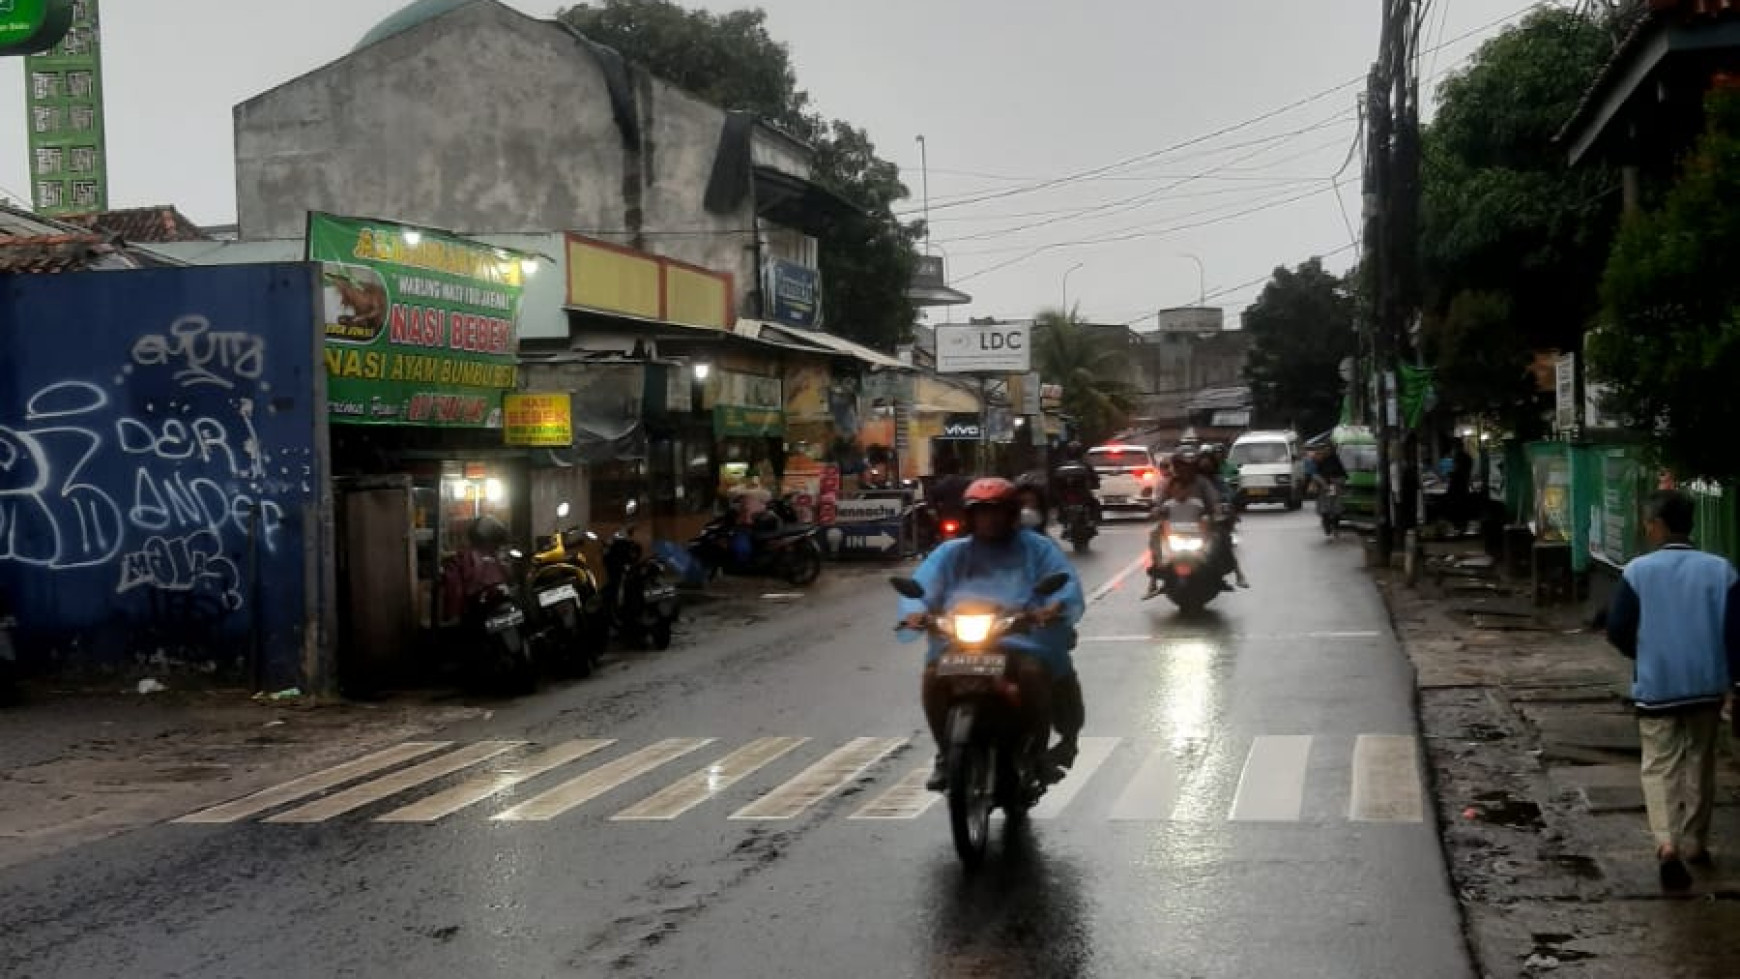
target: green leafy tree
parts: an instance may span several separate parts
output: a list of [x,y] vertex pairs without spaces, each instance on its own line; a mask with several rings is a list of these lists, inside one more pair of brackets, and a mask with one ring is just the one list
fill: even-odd
[[1320,259],[1313,258],[1292,270],[1279,267],[1257,300],[1243,314],[1243,328],[1252,338],[1245,374],[1252,391],[1258,424],[1270,426],[1290,426],[1308,436],[1332,427],[1337,421],[1345,386],[1341,378],[1341,363],[1356,352],[1355,301],[1345,280],[1325,270]]
[[1063,386],[1062,413],[1075,419],[1079,439],[1088,445],[1103,441],[1126,425],[1134,404],[1134,389],[1121,379],[1129,351],[1108,341],[1103,334],[1084,324],[1077,312],[1054,309],[1041,312],[1035,320],[1033,361],[1044,382]]
[[1537,350],[1574,350],[1596,311],[1596,289],[1617,222],[1620,201],[1617,175],[1602,167],[1567,169],[1564,146],[1554,139],[1613,50],[1604,19],[1564,9],[1544,9],[1484,44],[1468,65],[1440,86],[1437,115],[1423,136],[1420,257],[1424,305],[1424,352],[1438,371],[1439,393],[1451,407],[1499,419],[1526,433],[1538,428],[1546,405],[1527,370]]
[[908,195],[897,166],[879,157],[867,133],[840,120],[829,121],[813,110],[808,94],[799,88],[788,47],[767,33],[765,12],[755,8],[720,13],[687,9],[669,0],[604,0],[563,9],[557,16],[594,41],[609,46],[654,74],[721,108],[750,112],[808,142],[816,151],[813,177],[861,210],[832,220],[818,237],[829,330],[887,352],[909,339],[915,311],[905,295],[916,260],[915,246],[923,225],[901,222],[893,206]]
[[1667,193],[1660,208],[1631,217],[1619,233],[1601,287],[1604,327],[1589,338],[1590,366],[1613,390],[1605,407],[1654,428],[1662,455],[1683,476],[1726,480],[1740,478],[1740,457],[1734,453],[1734,420],[1740,417],[1740,268],[1740,93],[1718,90],[1707,100],[1707,131],[1687,161],[1681,178]]

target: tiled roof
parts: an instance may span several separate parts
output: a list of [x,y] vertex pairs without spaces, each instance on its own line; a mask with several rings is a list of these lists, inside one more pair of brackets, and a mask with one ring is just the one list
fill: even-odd
[[118,253],[107,237],[95,234],[59,234],[0,238],[0,273],[50,274],[100,268],[129,267],[130,263]]
[[208,236],[196,225],[173,206],[163,205],[70,216],[65,220],[83,227],[118,236],[125,241],[146,243],[208,240]]
[[1740,19],[1740,0],[1647,0],[1647,11],[1638,17],[1624,37],[1617,44],[1614,53],[1590,85],[1560,136],[1559,140],[1568,140],[1588,123],[1597,105],[1621,74],[1625,66],[1657,31],[1675,22],[1688,25],[1698,22]]

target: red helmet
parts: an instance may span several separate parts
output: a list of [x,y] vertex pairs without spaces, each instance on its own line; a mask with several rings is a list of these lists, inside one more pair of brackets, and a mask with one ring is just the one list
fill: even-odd
[[968,488],[963,496],[964,506],[969,510],[978,505],[989,504],[1013,507],[1016,503],[1017,491],[1015,485],[1006,479],[994,477],[977,479]]

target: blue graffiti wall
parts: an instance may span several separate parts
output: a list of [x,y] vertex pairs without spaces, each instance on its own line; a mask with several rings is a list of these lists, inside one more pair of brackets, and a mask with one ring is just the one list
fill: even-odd
[[196,667],[268,683],[298,683],[317,627],[317,530],[323,479],[314,436],[325,419],[316,392],[316,284],[312,265],[255,265],[0,278],[0,595],[17,618],[15,638],[27,669]]

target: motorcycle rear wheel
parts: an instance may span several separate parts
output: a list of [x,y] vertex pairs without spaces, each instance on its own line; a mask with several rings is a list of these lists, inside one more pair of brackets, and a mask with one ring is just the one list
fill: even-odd
[[805,542],[796,547],[787,559],[786,580],[792,585],[798,587],[808,586],[818,579],[822,571],[822,559],[819,549],[811,542]]

